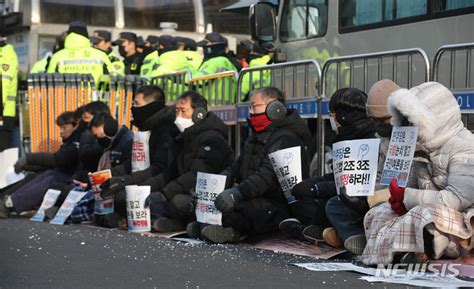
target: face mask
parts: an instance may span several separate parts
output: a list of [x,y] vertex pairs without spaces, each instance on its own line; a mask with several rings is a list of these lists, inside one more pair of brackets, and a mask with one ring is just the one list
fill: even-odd
[[192,119],[184,118],[180,117],[176,117],[175,124],[180,131],[180,132],[184,132],[184,130],[194,125],[194,121],[193,123]]
[[105,149],[109,147],[111,143],[111,139],[107,137],[102,137],[104,138],[100,138],[99,137],[98,142],[101,147]]
[[78,129],[80,130],[84,130],[88,128],[88,123],[87,123],[82,120],[80,120],[79,123]]
[[249,120],[250,124],[256,132],[260,132],[266,130],[267,128],[272,122],[267,116],[266,113],[261,113],[259,114],[250,114]]
[[338,133],[338,126],[337,128],[336,120],[332,117],[329,118],[331,127],[334,132]]
[[379,121],[375,121],[375,129],[378,135],[379,135],[382,137],[390,137],[392,132],[393,127],[392,126],[390,123],[384,123]]
[[144,106],[138,107],[132,107],[131,110],[133,118],[133,122],[132,120],[133,125],[139,128],[143,125],[143,123],[154,115],[160,109],[160,105],[158,102],[154,101]]
[[119,50],[119,54],[123,57],[125,58],[127,54],[126,50],[125,52],[125,47],[123,45],[119,45],[119,49],[117,50]]

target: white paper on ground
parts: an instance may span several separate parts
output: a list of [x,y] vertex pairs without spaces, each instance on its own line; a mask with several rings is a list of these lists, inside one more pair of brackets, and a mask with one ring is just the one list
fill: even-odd
[[37,221],[41,222],[44,220],[45,216],[45,210],[46,210],[54,206],[55,203],[61,192],[59,190],[49,189],[48,190],[43,199],[42,203],[40,207],[36,213],[30,220],[33,221]]
[[64,224],[66,220],[71,214],[74,208],[77,204],[87,193],[88,192],[80,191],[74,189],[69,192],[69,193],[64,202],[58,211],[55,216],[50,222],[51,224],[62,225]]
[[319,263],[294,263],[293,265],[312,271],[322,272],[335,271],[352,271],[364,274],[375,275],[376,269],[358,266],[351,263],[345,262],[321,262]]
[[0,153],[0,189],[17,182],[25,178],[24,173],[16,174],[13,167],[16,162],[17,162],[18,158],[18,148],[10,148]]
[[474,287],[474,282],[470,282],[461,280],[451,275],[447,275],[443,277],[439,276],[434,276],[426,275],[418,277],[410,277],[405,275],[401,275],[400,277],[387,277],[365,276],[358,278],[370,282],[381,282],[388,283],[403,284],[415,286],[420,286],[441,288],[445,288],[452,287],[450,288],[465,287]]
[[222,225],[222,213],[216,208],[214,203],[216,198],[225,188],[226,176],[214,174],[198,172],[197,174],[196,185],[195,190],[197,199],[196,201],[195,212],[197,221],[202,223],[218,225]]

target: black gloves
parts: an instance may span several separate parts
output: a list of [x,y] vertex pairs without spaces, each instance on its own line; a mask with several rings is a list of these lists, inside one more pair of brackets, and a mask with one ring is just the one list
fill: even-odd
[[339,198],[344,205],[362,215],[365,215],[368,210],[370,209],[369,205],[367,201],[367,197],[360,197],[348,196],[345,187],[341,187],[339,191]]
[[119,192],[124,190],[126,185],[128,185],[129,181],[129,179],[125,176],[121,176],[123,177],[113,177],[101,184],[101,188],[102,192],[101,193],[101,197],[103,198],[117,194]]
[[306,181],[302,181],[294,186],[292,190],[292,195],[297,199],[315,199],[319,198],[319,189],[316,183]]
[[26,155],[22,155],[24,156],[20,157],[14,165],[14,170],[17,174],[21,172],[26,165],[27,164],[27,160]]
[[234,207],[236,203],[240,201],[244,198],[243,196],[237,187],[233,187],[229,189],[227,189],[222,192],[216,197],[215,204],[216,208],[222,212],[222,213],[226,213],[231,211]]

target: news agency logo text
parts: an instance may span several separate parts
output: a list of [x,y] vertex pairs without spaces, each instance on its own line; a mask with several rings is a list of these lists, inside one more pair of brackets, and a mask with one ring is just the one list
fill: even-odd
[[459,276],[460,272],[460,268],[461,264],[448,263],[436,263],[432,264],[422,263],[416,263],[414,264],[391,264],[387,265],[379,264],[378,263],[376,271],[375,276],[380,277],[394,277],[398,278],[411,277],[420,277],[424,276],[439,277],[444,277],[448,275],[455,276]]

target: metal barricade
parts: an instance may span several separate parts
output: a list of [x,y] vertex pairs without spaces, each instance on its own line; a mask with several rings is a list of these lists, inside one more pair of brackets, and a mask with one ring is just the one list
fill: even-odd
[[436,53],[433,62],[433,70],[432,77],[433,81],[440,82],[451,90],[456,98],[460,107],[462,114],[462,119],[467,128],[474,131],[474,77],[472,73],[474,67],[474,63],[472,60],[472,53],[474,49],[474,43],[464,43],[462,44],[446,45],[439,48]]
[[150,80],[151,84],[158,86],[164,91],[166,98],[167,103],[175,103],[177,98],[186,91],[188,90],[188,84],[191,79],[191,72],[188,70],[181,70],[183,71],[178,71],[170,74],[166,74],[155,77]]
[[131,128],[131,110],[133,99],[135,95],[138,88],[142,86],[147,84],[147,80],[137,75],[128,75],[124,77],[120,76],[110,76],[110,87],[109,91],[102,96],[101,100],[108,104],[112,115],[116,119],[120,126],[124,125]]
[[59,149],[61,141],[59,134],[59,128],[56,124],[56,117],[64,111],[72,111],[88,102],[92,97],[95,92],[94,81],[92,75],[66,74],[42,74],[28,74],[27,84],[28,96],[23,104],[22,111],[28,112],[29,118],[29,135],[31,147],[30,152],[53,152]]
[[370,88],[372,84],[381,79],[390,79],[402,87],[411,87],[430,80],[430,64],[429,59],[424,50],[417,48],[410,49],[406,49],[371,53],[329,58],[323,67],[322,72],[322,89],[320,98],[318,99],[318,142],[317,146],[318,162],[317,171],[319,176],[323,174],[325,149],[324,144],[324,130],[319,128],[324,128],[323,117],[327,117],[329,96],[338,89],[345,87],[355,87],[367,92]]
[[237,97],[238,101],[237,108],[236,144],[235,151],[239,155],[245,131],[241,129],[249,114],[249,95],[244,95],[258,88],[266,86],[272,86],[281,90],[286,95],[286,104],[288,108],[296,109],[303,118],[313,118],[317,117],[317,98],[320,94],[321,68],[318,62],[314,60],[304,60],[298,61],[246,68],[242,70],[239,74],[237,89]]

